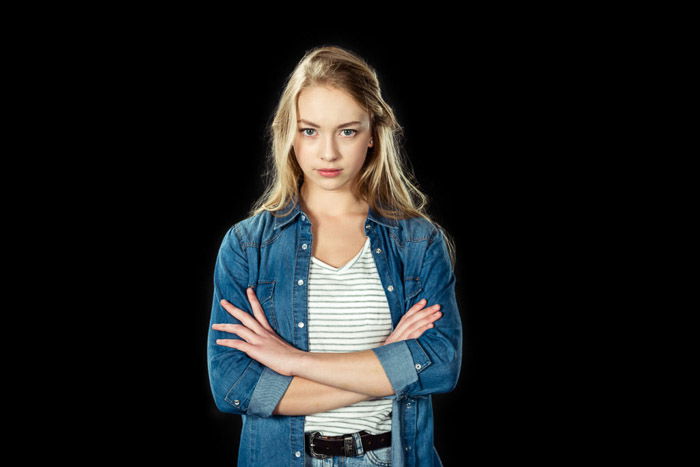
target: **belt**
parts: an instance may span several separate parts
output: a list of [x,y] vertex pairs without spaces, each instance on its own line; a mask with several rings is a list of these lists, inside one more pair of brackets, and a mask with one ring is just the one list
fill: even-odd
[[324,458],[332,456],[356,456],[363,455],[364,452],[381,448],[391,446],[391,431],[373,435],[362,429],[362,431],[357,432],[360,436],[362,446],[360,451],[355,443],[353,434],[348,434],[337,436],[323,436],[317,431],[305,433],[305,444],[307,453],[313,457],[318,458]]

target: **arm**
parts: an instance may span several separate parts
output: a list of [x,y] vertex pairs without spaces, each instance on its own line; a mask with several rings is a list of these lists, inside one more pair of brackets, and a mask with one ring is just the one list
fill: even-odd
[[248,414],[269,418],[287,388],[292,378],[278,373],[252,359],[245,353],[229,347],[216,345],[216,339],[229,338],[241,338],[212,328],[213,323],[241,324],[241,322],[225,310],[220,302],[224,299],[238,304],[240,308],[249,313],[251,309],[246,292],[248,285],[248,265],[236,227],[235,225],[224,235],[217,257],[214,272],[214,290],[207,346],[207,360],[210,385],[215,404],[220,411],[235,414]]
[[[394,395],[393,382],[388,379],[385,369],[371,348],[370,350],[348,353],[322,353],[306,352],[301,354],[292,373],[300,375],[305,379],[320,383],[322,387],[332,386],[338,390],[330,394],[340,398],[354,400],[358,394],[368,394],[376,397]],[[434,327],[434,322],[441,317],[440,304],[425,308],[427,301],[423,299],[411,307],[402,317],[399,322],[385,341],[384,345],[395,342],[418,338],[426,331]],[[351,396],[345,392],[350,391]]]
[[360,393],[365,393],[375,397],[381,397],[395,394],[392,385],[373,349],[348,353],[332,353],[306,352],[298,359],[296,367],[292,370],[294,375],[308,379],[343,390]]
[[351,405],[357,402],[374,399],[374,397],[369,395],[347,391],[323,384],[298,376],[294,376],[286,392],[273,412],[276,415],[285,415],[289,416],[313,414]]
[[[362,392],[353,392],[316,382],[300,376],[295,376],[279,404],[273,413],[285,415],[304,415],[321,412],[347,406],[365,400],[371,400],[376,397],[364,394],[364,386]],[[386,344],[403,340],[420,337],[426,330],[433,327],[433,322],[439,318],[441,314],[438,310],[439,305],[423,309],[426,304],[426,300],[421,300],[404,314],[399,322],[385,341]],[[332,383],[337,384],[335,377]]]
[[422,286],[422,295],[431,303],[440,303],[443,314],[441,319],[435,322],[434,328],[417,338],[392,343],[372,349],[379,359],[397,395],[419,396],[452,391],[456,386],[460,375],[462,354],[462,328],[460,314],[455,294],[455,276],[445,241],[440,229],[436,228],[430,236],[419,275]]

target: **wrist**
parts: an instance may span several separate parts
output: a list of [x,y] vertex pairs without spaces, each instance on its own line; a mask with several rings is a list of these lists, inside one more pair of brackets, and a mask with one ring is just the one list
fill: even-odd
[[306,373],[305,370],[308,366],[311,359],[311,352],[299,350],[297,354],[296,358],[293,359],[293,366],[290,372],[292,376],[302,376]]

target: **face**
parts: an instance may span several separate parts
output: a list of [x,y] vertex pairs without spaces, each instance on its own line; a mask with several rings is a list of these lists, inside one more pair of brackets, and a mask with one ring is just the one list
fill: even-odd
[[[304,174],[304,184],[308,184],[307,188],[337,191],[350,190],[358,176],[365,160],[368,148],[374,145],[370,143],[371,133],[368,113],[346,92],[335,88],[319,86],[302,89],[299,95],[297,105],[298,118],[294,149],[299,164]],[[335,169],[332,171],[324,171],[324,169]]]

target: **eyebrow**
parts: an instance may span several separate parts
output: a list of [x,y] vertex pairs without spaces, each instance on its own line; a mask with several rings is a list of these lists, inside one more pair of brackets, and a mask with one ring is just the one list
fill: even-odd
[[[298,123],[303,123],[312,127],[319,128],[320,128],[320,126],[312,122],[305,120],[302,119],[298,120]],[[339,125],[338,128],[348,126],[354,124],[362,124],[362,122],[360,121],[352,121]]]

